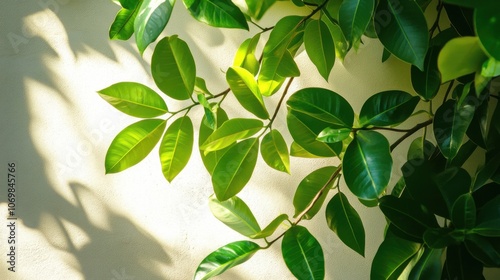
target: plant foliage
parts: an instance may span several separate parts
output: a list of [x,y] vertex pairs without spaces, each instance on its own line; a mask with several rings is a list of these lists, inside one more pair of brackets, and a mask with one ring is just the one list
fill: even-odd
[[[325,208],[326,224],[342,242],[361,256],[365,255],[365,233],[362,219],[345,194],[347,190],[367,206],[378,206],[388,221],[385,237],[372,262],[370,279],[394,279],[405,276],[414,279],[482,279],[483,267],[500,267],[500,115],[498,79],[500,72],[500,9],[495,1],[415,0],[342,0],[286,1],[303,9],[305,15],[284,14],[273,26],[262,27],[257,23],[277,1],[248,0],[242,1],[174,0],[119,0],[121,7],[109,31],[110,39],[128,40],[133,34],[140,54],[158,38],[169,21],[174,5],[184,5],[194,19],[214,27],[243,29],[248,36],[234,53],[234,64],[224,71],[228,89],[213,95],[207,88],[207,82],[197,75],[195,61],[188,44],[175,34],[160,39],[154,48],[151,66],[152,78],[164,95],[136,82],[120,82],[99,91],[100,96],[118,110],[142,119],[123,129],[110,144],[105,161],[106,173],[120,172],[140,162],[160,143],[159,154],[163,175],[171,183],[189,162],[193,147],[194,129],[199,129],[198,150],[212,179],[214,194],[209,199],[210,208],[215,217],[232,229],[255,241],[236,241],[217,249],[202,260],[194,275],[194,279],[208,279],[246,261],[259,251],[280,240],[284,262],[297,279],[324,279],[325,263],[321,244],[301,222]],[[357,113],[341,94],[324,88],[310,87],[290,92],[290,85],[296,77],[319,74],[328,82],[334,64],[359,48],[367,37],[377,39],[384,46],[383,61],[392,56],[409,64],[412,93],[397,89],[373,93]],[[331,164],[311,172],[300,182],[291,201],[295,209],[293,221],[284,213],[262,229],[248,204],[236,196],[251,179],[259,155],[269,167],[290,174],[290,157],[328,158]],[[253,118],[229,117],[223,109],[227,95],[232,95]],[[302,46],[318,72],[302,74],[294,58]],[[414,139],[409,147],[406,163],[393,162],[393,149],[410,138]],[[287,110],[287,131],[280,131],[272,126],[281,110]],[[169,111],[165,97],[190,103],[180,111]],[[194,128],[189,112],[196,106],[202,107],[205,114]],[[277,93],[281,95],[274,109],[267,106],[266,99]],[[386,132],[401,133],[398,139],[390,144]],[[402,177],[394,178],[393,169],[401,169]],[[278,234],[281,224],[286,224],[286,230]],[[282,137],[289,133],[293,139]]]

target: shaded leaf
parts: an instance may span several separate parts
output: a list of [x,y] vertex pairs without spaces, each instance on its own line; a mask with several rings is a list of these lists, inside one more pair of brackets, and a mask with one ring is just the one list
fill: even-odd
[[474,36],[475,34],[473,23],[473,14],[474,10],[473,9],[457,5],[443,4],[444,8],[449,19],[451,24],[458,34],[462,36]]
[[412,269],[408,279],[414,280],[435,279],[439,279],[441,275],[442,267],[441,260],[443,252],[444,251],[440,249],[424,248],[424,252],[415,265]]
[[[492,199],[485,204],[480,208],[478,210],[477,220],[477,224],[474,228],[474,232],[484,236],[492,236],[496,237],[500,236],[500,195],[498,195]],[[498,185],[494,187],[498,188]]]
[[471,193],[465,193],[457,198],[453,205],[451,213],[451,219],[455,227],[459,229],[471,229],[475,226],[476,222],[476,208],[474,200]]
[[454,245],[457,245],[463,241],[466,233],[462,230],[455,230],[451,228],[430,228],[425,231],[423,237],[424,241],[430,248],[439,249],[447,247]]
[[165,27],[169,20],[176,0],[142,0],[142,4],[141,4],[134,22],[135,37],[137,46],[141,54],[142,54],[148,45],[156,40]]
[[261,230],[259,225],[253,214],[250,209],[243,200],[235,196],[227,200],[222,202],[217,199],[215,195],[212,195],[209,200],[209,206],[212,213],[216,218],[225,224],[229,227],[243,235],[250,237],[260,232]]
[[476,33],[480,40],[481,44],[488,54],[493,57],[497,60],[500,60],[500,35],[496,31],[500,29],[500,13],[497,6],[498,3],[494,1],[489,1],[479,6],[474,10],[474,25]]
[[356,47],[360,43],[361,37],[365,31],[369,23],[375,8],[375,0],[344,0],[340,6],[339,13],[339,24],[347,40],[351,45]]
[[500,267],[500,248],[496,248],[490,241],[492,239],[474,234],[470,234],[466,236],[465,243],[467,249],[470,254],[475,258],[481,261],[485,266],[492,267]]
[[191,119],[186,115],[175,120],[168,128],[161,142],[159,153],[162,167],[162,171],[167,181],[171,182],[182,170],[187,164],[191,156],[194,138],[193,133],[193,125]]
[[483,264],[473,257],[470,254],[463,244],[458,246],[449,246],[446,251],[446,260],[444,265],[442,274],[441,279],[452,279],[463,280],[480,279],[484,279],[483,272]]
[[424,71],[419,70],[417,67],[412,65],[411,70],[411,80],[413,88],[423,99],[428,100],[432,100],[436,95],[441,85],[441,74],[438,68],[437,63],[440,47],[431,47],[428,51],[425,58],[424,63]]
[[269,166],[279,171],[290,173],[290,160],[287,145],[283,137],[279,131],[274,129],[267,134],[263,137],[261,144],[261,153],[262,157],[267,164]]
[[360,114],[360,123],[364,126],[372,125],[377,126],[389,126],[398,124],[404,121],[410,117],[419,101],[419,98],[415,96],[413,98],[409,93],[402,91],[395,90],[391,91],[386,91],[375,94],[366,100],[361,109]]
[[460,196],[464,195],[470,191],[471,182],[471,178],[468,172],[461,168],[455,168],[451,167],[440,173],[434,178],[434,182],[435,181],[450,213],[453,215],[452,209],[455,203]]
[[199,21],[215,27],[248,29],[248,25],[245,16],[238,7],[229,0],[219,0],[215,1],[209,0],[183,0],[184,3],[187,9],[195,19]]
[[306,51],[310,59],[314,64],[323,78],[327,81],[335,61],[335,57],[334,53],[335,49],[333,38],[327,25],[323,21],[317,20],[311,20],[307,25],[304,32],[304,43]]

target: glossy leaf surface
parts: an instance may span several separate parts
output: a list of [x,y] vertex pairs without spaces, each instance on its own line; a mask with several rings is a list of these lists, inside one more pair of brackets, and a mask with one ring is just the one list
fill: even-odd
[[165,27],[169,20],[176,0],[142,0],[142,4],[141,4],[134,22],[135,37],[137,46],[142,55],[148,45],[156,40]]
[[367,27],[374,11],[375,5],[375,0],[346,0],[342,2],[339,11],[339,24],[342,30],[345,35],[348,42],[355,47],[359,45],[361,38]]
[[283,137],[279,131],[275,129],[273,129],[263,137],[261,144],[261,153],[262,157],[268,166],[282,172],[290,173],[290,161],[288,148],[286,143]]
[[109,38],[112,40],[128,40],[133,35],[134,31],[134,22],[138,11],[138,7],[134,7],[133,9],[129,9],[123,8],[118,12],[109,30]]
[[186,7],[193,17],[199,21],[215,27],[232,28],[249,29],[244,15],[236,5],[229,0],[219,0],[215,1],[211,0],[183,0]]
[[214,131],[200,147],[207,155],[210,152],[222,149],[231,145],[238,140],[246,138],[251,136],[255,134],[262,129],[263,125],[262,121],[255,119],[251,119],[235,118],[227,121],[222,124],[218,129]]
[[167,181],[171,182],[184,168],[187,164],[190,158],[192,152],[194,139],[193,133],[193,125],[191,119],[186,115],[175,120],[168,128],[161,142],[159,153],[162,167],[162,171]]
[[437,63],[440,47],[433,47],[428,49],[424,62],[424,71],[422,71],[415,66],[411,66],[411,80],[413,88],[422,98],[426,100],[430,100],[434,98],[438,92],[441,84],[441,74],[438,68]]
[[333,55],[335,48],[333,39],[327,25],[322,20],[312,20],[307,25],[304,32],[304,43],[307,54],[316,67],[323,78],[327,81],[335,61],[335,55]]
[[288,215],[286,214],[281,214],[269,223],[269,225],[267,226],[259,232],[249,237],[252,238],[265,238],[271,236],[276,230],[283,222],[284,221],[288,219]]
[[212,213],[216,218],[225,224],[232,229],[248,237],[255,235],[261,231],[260,227],[258,223],[250,209],[245,202],[236,196],[233,197],[225,201],[219,201],[213,194],[209,200],[209,206]]
[[379,126],[389,126],[398,124],[404,121],[410,117],[419,101],[418,97],[412,97],[409,93],[402,91],[397,91],[386,91],[375,94],[366,100],[361,109],[360,114],[360,123],[364,126],[370,125]]
[[241,106],[259,118],[264,119],[270,118],[266,108],[260,91],[256,81],[254,80],[254,76],[247,70],[243,68],[239,67],[230,67],[226,74],[226,79],[231,90],[239,102]]
[[[217,163],[225,152],[226,152],[229,147],[211,152],[206,154],[200,149],[201,158],[208,172],[212,174],[215,167]],[[200,125],[198,146],[201,146],[206,140],[213,132],[214,130],[207,125],[206,121],[206,117],[203,117]],[[216,121],[217,127],[220,127],[224,122],[228,120],[228,117],[226,113],[222,108],[218,108],[216,114]]]

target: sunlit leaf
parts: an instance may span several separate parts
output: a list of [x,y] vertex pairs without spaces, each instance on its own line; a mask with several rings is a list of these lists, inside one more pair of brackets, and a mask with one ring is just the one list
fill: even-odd
[[339,11],[339,24],[347,40],[354,46],[359,45],[361,38],[367,27],[374,11],[375,5],[375,0],[344,0],[341,5]]
[[[212,174],[215,167],[217,163],[225,152],[230,148],[226,146],[226,148],[211,152],[206,154],[200,149],[201,158],[208,172]],[[198,146],[201,146],[206,140],[212,134],[214,130],[208,126],[207,126],[206,122],[207,122],[205,115],[202,120],[200,125]],[[222,108],[218,108],[216,114],[216,121],[217,127],[220,127],[224,122],[228,120],[228,117],[226,113]]]
[[288,219],[288,215],[284,214],[281,214],[272,221],[269,224],[269,225],[259,232],[249,237],[254,239],[261,238],[265,238],[271,236],[276,230],[283,222],[284,221]]
[[169,20],[176,0],[142,0],[142,4],[141,4],[134,22],[135,36],[137,47],[142,54],[148,45],[156,40],[165,27]]
[[324,279],[325,272],[323,251],[320,244],[306,228],[301,226],[294,226],[285,233],[282,243],[282,252],[285,263],[295,277],[300,280],[307,279],[316,280],[316,279],[320,280]]
[[247,138],[255,134],[262,129],[263,125],[262,121],[255,119],[251,119],[235,118],[227,121],[222,124],[218,129],[214,131],[200,147],[206,154],[210,152],[222,149],[229,146],[234,143],[238,140]]
[[354,139],[348,146],[343,159],[343,167],[344,177],[347,185],[353,194],[362,199],[370,200],[379,197],[388,185],[390,179],[392,168],[392,158],[390,153],[388,140],[380,133],[373,131],[359,131]]
[[251,138],[242,141],[234,145],[224,154],[215,167],[212,176],[212,181],[215,193],[219,201],[225,201],[240,192],[250,179],[256,164],[258,153],[259,143],[258,138]]
[[260,249],[261,249],[259,245],[250,241],[237,241],[228,244],[211,253],[204,259],[202,261],[198,267],[194,276],[194,280],[204,280],[221,274],[227,270],[248,260]]
[[227,200],[222,202],[218,200],[213,194],[209,200],[209,206],[211,211],[216,218],[225,224],[229,227],[243,235],[249,237],[255,235],[261,231],[260,227],[258,223],[250,209],[243,200],[235,196]]
[[330,229],[335,232],[342,241],[349,247],[362,256],[364,256],[365,250],[365,233],[362,221],[356,210],[352,207],[347,198],[342,192],[338,192],[329,202],[326,208],[326,220]]
[[[246,40],[242,43],[238,49],[234,58],[233,67],[241,67],[247,70],[255,76],[259,70],[259,62],[255,55],[256,48],[260,38],[260,33],[259,33],[253,37]],[[265,0],[261,2],[266,2]]]
[[184,3],[187,9],[195,19],[199,21],[215,27],[232,28],[249,29],[244,15],[238,7],[229,0],[219,0],[215,1],[209,0],[183,0]]
[[105,165],[106,173],[116,173],[124,170],[142,161],[151,151],[161,138],[166,125],[166,121],[159,119],[147,119],[135,123],[125,128],[114,138],[106,154],[105,161]]
[[276,1],[277,0],[245,0],[246,3],[248,7],[248,11],[250,16],[258,20],[262,17],[265,13]]
[[267,164],[269,166],[275,169],[283,172],[290,173],[290,163],[289,154],[286,142],[281,134],[277,129],[273,129],[263,137],[261,144],[261,153],[262,157]]
[[323,78],[327,81],[335,61],[335,55],[333,55],[335,50],[334,42],[328,27],[323,21],[317,20],[312,20],[307,25],[304,32],[304,46],[309,57],[316,67]]
[[[348,52],[349,48],[349,44],[346,39],[341,29],[338,25],[338,24],[333,23],[330,17],[323,16],[325,17],[321,17],[321,20],[326,23],[330,31],[332,38],[334,42],[335,49],[335,53],[336,57],[343,61]],[[329,4],[331,3],[335,3],[337,1],[330,1]]]
[[158,88],[172,98],[180,100],[184,100],[189,99],[194,90],[194,88],[196,77],[196,69],[194,60],[188,46],[185,42],[175,35],[170,37],[166,37],[159,41],[155,48],[152,58],[151,65],[151,70],[153,78]]
[[226,74],[226,80],[229,86],[242,107],[261,119],[266,119],[270,117],[265,106],[263,99],[256,81],[255,80],[253,75],[247,70],[243,68],[239,67],[230,67]]
[[348,138],[351,132],[351,128],[326,128],[320,132],[317,138],[317,140],[328,143],[334,143],[342,141],[347,138]]
[[323,203],[334,180],[330,180],[332,176],[338,168],[334,166],[328,166],[316,170],[309,174],[299,183],[293,199],[293,204],[295,208],[295,212],[294,217],[296,217],[307,209],[307,208],[313,201],[319,192],[326,186],[326,187],[320,195],[312,208],[308,210],[304,216],[304,219],[311,219],[321,208]]
[[134,31],[134,22],[138,12],[139,11],[138,7],[134,7],[133,9],[129,9],[123,8],[118,12],[109,30],[109,38],[112,40],[127,40],[133,35]]
[[129,115],[136,117],[145,118],[156,117],[164,114],[169,111],[165,102],[155,91],[144,85],[132,82],[120,82],[99,91],[98,92],[101,97],[117,109]]
[[200,93],[197,94],[198,101],[202,106],[204,110],[204,120],[206,123],[212,130],[217,128],[217,117],[216,113],[217,109],[217,105],[210,104],[204,94]]
[[309,152],[302,147],[296,142],[292,142],[290,149],[290,155],[295,157],[310,158],[321,158],[321,156],[315,155]]
[[186,115],[175,120],[168,128],[162,140],[159,151],[162,168],[162,171],[167,181],[171,182],[182,170],[187,164],[191,156],[193,145],[193,125],[190,118]]
[[403,91],[392,90],[394,91],[386,91],[375,94],[366,100],[361,109],[360,114],[360,123],[364,126],[370,125],[379,126],[389,126],[401,123],[410,117],[419,101],[419,97],[412,96],[408,93]]
[[487,57],[481,48],[479,40],[477,37],[459,37],[451,40],[443,47],[438,57],[438,67],[441,73],[442,83],[480,70],[484,61],[486,61]]

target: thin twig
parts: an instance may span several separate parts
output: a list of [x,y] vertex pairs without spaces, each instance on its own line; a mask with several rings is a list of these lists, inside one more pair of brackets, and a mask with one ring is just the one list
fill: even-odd
[[433,123],[433,119],[430,119],[426,121],[418,124],[416,125],[392,144],[390,147],[390,151],[392,152],[397,146],[407,138],[422,128],[423,128]]

